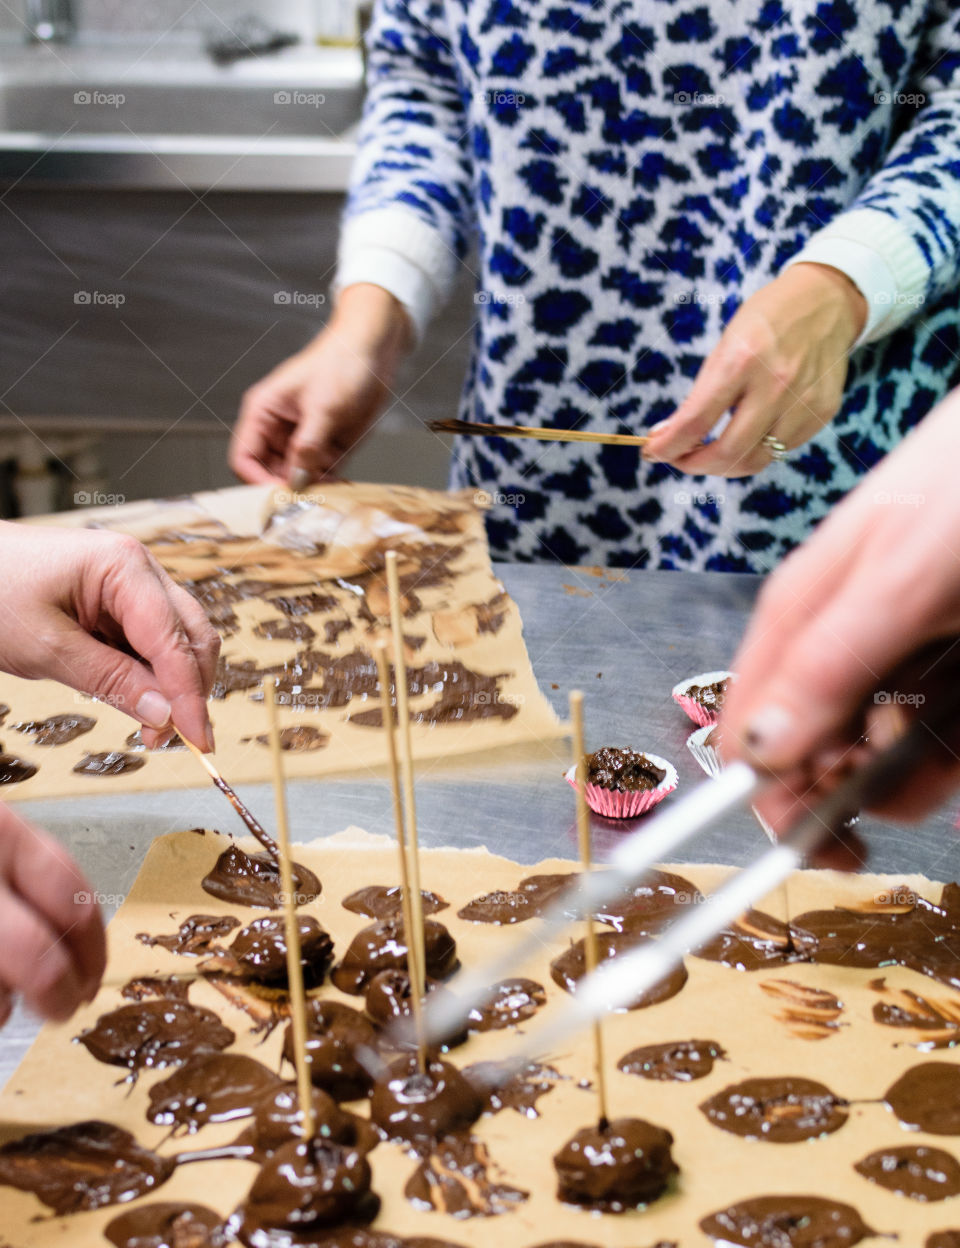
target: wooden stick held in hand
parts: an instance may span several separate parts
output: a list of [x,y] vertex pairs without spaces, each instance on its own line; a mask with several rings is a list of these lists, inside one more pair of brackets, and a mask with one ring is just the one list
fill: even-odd
[[386,738],[400,870],[403,920],[407,947],[407,967],[411,990],[411,1006],[417,1040],[418,1067],[423,1074],[426,1070],[426,1057],[423,1022],[423,1002],[420,985],[425,982],[424,968],[419,965],[417,946],[412,934],[415,926],[399,769],[397,760],[393,709],[391,704],[389,670],[386,654],[386,644],[382,640],[373,647],[381,691],[382,715]]
[[212,761],[185,737],[181,737],[182,741],[198,760],[210,777],[217,788],[226,796],[237,813],[250,831],[276,860],[278,860],[278,844],[255,818],[233,789],[222,777]]
[[645,436],[637,435],[607,434],[587,431],[513,425],[503,425],[455,420],[428,421],[428,428],[433,432],[482,437],[508,437],[532,439],[541,441],[595,443],[624,446],[644,447],[649,439]]
[[[583,694],[579,691],[571,691],[569,698],[570,715],[577,780],[576,792],[579,853],[584,873],[592,871],[592,855],[590,817],[585,795],[586,773],[583,720]],[[598,1020],[593,1023],[596,1081],[598,1098],[599,1126],[602,1132],[609,1122],[602,1023]],[[585,965],[588,976],[595,970],[598,962],[597,941],[593,914],[586,914],[587,930],[585,940]]]
[[293,1042],[299,1101],[305,1141],[311,1141],[316,1133],[316,1119],[309,1065],[307,1057],[307,1038],[306,997],[303,978],[301,946],[291,861],[286,800],[279,726],[277,720],[274,681],[268,678],[264,682],[264,700],[268,710],[270,747],[272,760],[281,883],[284,910],[288,981],[291,1007]]

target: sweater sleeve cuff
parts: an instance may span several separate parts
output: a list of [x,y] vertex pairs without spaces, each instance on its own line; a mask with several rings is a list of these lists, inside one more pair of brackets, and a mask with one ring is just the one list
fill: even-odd
[[785,268],[797,263],[819,263],[842,271],[861,291],[868,305],[867,321],[853,348],[881,339],[907,321],[923,304],[929,268],[920,249],[902,222],[874,209],[857,209],[840,215],[811,238],[801,251],[789,260]]
[[456,260],[439,232],[427,225],[418,217],[404,209],[388,208],[363,213],[345,222],[340,241],[338,267],[334,285],[335,292],[359,282],[375,284],[390,292],[406,308],[419,344],[422,339],[428,322],[437,305],[448,295],[456,274]]

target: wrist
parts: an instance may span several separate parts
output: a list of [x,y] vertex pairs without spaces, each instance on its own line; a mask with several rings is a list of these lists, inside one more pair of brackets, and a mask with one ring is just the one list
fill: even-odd
[[811,261],[803,261],[791,266],[783,276],[789,278],[792,274],[797,285],[808,291],[815,289],[833,306],[837,308],[844,323],[848,329],[851,346],[859,337],[867,321],[869,311],[866,298],[853,280],[844,272],[829,265]]
[[376,354],[398,359],[412,348],[414,337],[408,314],[402,303],[393,294],[381,287],[371,283],[359,282],[346,287],[340,291],[327,328],[335,333],[343,333],[358,347]]

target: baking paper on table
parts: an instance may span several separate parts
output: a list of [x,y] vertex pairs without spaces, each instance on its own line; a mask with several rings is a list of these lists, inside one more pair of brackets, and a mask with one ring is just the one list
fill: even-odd
[[[233,664],[280,665],[311,646],[334,661],[359,650],[367,654],[376,638],[390,640],[385,588],[377,583],[368,595],[369,569],[381,569],[384,551],[397,549],[401,567],[424,551],[423,572],[414,581],[404,627],[408,669],[454,662],[481,676],[501,678],[475,694],[485,717],[433,724],[415,722],[442,694],[436,683],[410,700],[415,758],[432,766],[476,752],[525,746],[549,753],[564,729],[538,688],[525,648],[520,613],[492,571],[480,507],[473,492],[449,493],[403,487],[339,483],[296,496],[267,487],[241,487],[184,498],[91,509],[42,518],[40,524],[105,527],[144,539],[177,581],[201,583],[219,566],[229,570],[228,582],[267,581],[270,598],[316,593],[331,602],[321,610],[287,618],[276,605],[257,596],[231,604],[237,622],[223,630],[222,657]],[[118,776],[81,775],[72,769],[86,754],[129,749],[124,743],[138,725],[121,712],[50,681],[31,682],[0,674],[0,701],[11,708],[0,729],[5,751],[40,768],[32,779],[2,787],[5,800],[142,791],[206,783],[196,761],[186,751],[138,754],[145,766]],[[291,779],[366,770],[385,764],[383,730],[350,722],[350,715],[380,706],[379,694],[360,693],[345,706],[317,706],[324,696],[312,691],[301,706],[280,708],[280,726],[311,725],[327,739],[320,748],[285,753],[285,771]],[[255,739],[268,731],[263,706],[250,688],[211,702],[219,769],[230,782],[260,782],[270,778],[269,749]],[[39,746],[11,726],[64,713],[93,716],[96,727],[65,745]],[[277,620],[306,624],[316,635],[308,640],[263,639],[254,633],[258,625]],[[164,534],[186,534],[190,542],[162,541]],[[432,581],[448,550],[447,573]]]
[[[567,1078],[540,1100],[541,1118],[529,1121],[511,1110],[479,1120],[474,1133],[488,1145],[496,1179],[530,1192],[529,1200],[505,1215],[464,1220],[415,1209],[402,1194],[415,1163],[396,1146],[380,1145],[371,1155],[375,1189],[384,1203],[373,1229],[437,1238],[472,1246],[507,1245],[525,1248],[558,1239],[610,1248],[649,1248],[661,1241],[699,1248],[710,1244],[697,1225],[702,1216],[741,1199],[773,1193],[816,1194],[853,1205],[878,1232],[896,1233],[903,1248],[920,1248],[929,1231],[960,1225],[960,1198],[924,1205],[881,1190],[853,1171],[853,1163],[886,1144],[929,1144],[960,1155],[960,1141],[906,1131],[878,1099],[905,1069],[929,1058],[910,1045],[910,1030],[880,1026],[870,1015],[878,993],[868,985],[882,973],[889,987],[909,987],[927,997],[956,998],[945,986],[906,969],[862,970],[800,964],[747,973],[688,957],[689,982],[675,998],[645,1009],[604,1020],[611,1112],[639,1116],[668,1128],[675,1136],[674,1155],[681,1172],[675,1189],[642,1212],[618,1216],[590,1213],[556,1201],[552,1156],[571,1133],[595,1119],[596,1098],[577,1081],[592,1078],[592,1048],[586,1036],[549,1060]],[[120,988],[132,976],[196,969],[197,961],[138,943],[136,932],[170,933],[191,913],[234,914],[246,921],[264,912],[228,906],[203,893],[199,882],[228,841],[214,834],[188,832],[159,837],[110,929],[109,978],[96,1001],[65,1026],[46,1026],[0,1098],[0,1137],[97,1117],[117,1123],[163,1154],[230,1142],[245,1124],[209,1125],[193,1136],[164,1142],[166,1131],[146,1121],[149,1088],[171,1071],[143,1072],[133,1089],[116,1082],[123,1071],[97,1062],[70,1038],[122,1003]],[[830,1136],[793,1145],[738,1138],[713,1126],[696,1106],[728,1085],[759,1074],[815,1078],[854,1103],[847,1123]],[[435,917],[451,928],[464,966],[474,966],[517,938],[518,930],[470,923],[455,917],[467,900],[494,888],[511,888],[532,872],[574,869],[573,863],[552,860],[530,868],[478,851],[426,850],[422,854],[423,886],[441,894],[451,905]],[[320,874],[323,896],[304,908],[334,935],[338,957],[367,918],[344,911],[339,901],[361,885],[396,883],[395,853],[384,840],[354,830],[295,850],[296,858]],[[91,1248],[102,1245],[101,1229],[127,1205],[56,1219],[31,1195],[0,1187],[0,1241],[15,1248]],[[618,1059],[638,1045],[688,1039],[715,1040],[728,1052],[707,1077],[688,1083],[647,1081],[615,1070]],[[807,870],[791,878],[790,899],[794,912],[856,902],[905,886],[937,901],[941,887],[921,877],[850,876]],[[197,1163],[182,1168],[150,1199],[195,1201],[228,1215],[244,1196],[257,1170],[247,1161]],[[821,1041],[799,1039],[779,1018],[785,1003],[761,988],[774,980],[825,988],[843,1003],[839,1028]],[[191,987],[191,1001],[214,1008],[238,1036],[233,1048],[278,1069],[282,1027],[261,1044],[250,1032],[250,1020],[206,983]],[[504,1055],[514,1034],[509,1030],[475,1036],[448,1058],[460,1066]],[[569,999],[550,979],[548,963],[567,943],[563,936],[522,970],[545,986],[548,999],[536,1022]],[[712,890],[730,872],[727,867],[682,865],[673,869],[703,889]],[[363,1003],[326,985],[322,994],[357,1006]],[[779,891],[762,903],[768,913],[780,913]],[[957,1062],[955,1052],[945,1049],[935,1060]]]

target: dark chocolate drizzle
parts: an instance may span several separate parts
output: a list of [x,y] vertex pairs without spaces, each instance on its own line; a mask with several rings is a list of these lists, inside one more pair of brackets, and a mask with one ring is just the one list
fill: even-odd
[[504,1184],[494,1182],[488,1173],[489,1155],[485,1145],[472,1137],[463,1134],[442,1138],[420,1163],[405,1186],[404,1194],[415,1206],[424,1210],[435,1210],[458,1218],[487,1217],[510,1212],[529,1198],[529,1192]]
[[213,1011],[178,1000],[158,999],[123,1006],[100,1017],[95,1026],[81,1033],[76,1039],[101,1063],[126,1067],[132,1080],[140,1070],[167,1067],[185,1062],[197,1054],[219,1051],[233,1043],[236,1038]]
[[223,1219],[215,1212],[204,1206],[179,1202],[159,1202],[131,1209],[111,1221],[104,1230],[104,1237],[117,1248],[226,1248],[227,1242]]
[[715,1061],[726,1059],[726,1052],[717,1042],[710,1040],[690,1040],[652,1044],[634,1049],[621,1058],[616,1067],[622,1072],[637,1075],[648,1080],[690,1082],[707,1076],[712,1072]]
[[875,1151],[854,1165],[854,1169],[865,1178],[886,1190],[921,1202],[938,1201],[960,1194],[960,1161],[942,1149],[925,1146],[904,1145]]
[[[256,908],[277,909],[282,905],[282,888],[278,866],[274,857],[267,853],[247,854],[236,845],[232,845],[219,856],[214,867],[201,882],[204,891],[228,903]],[[295,892],[294,901],[297,906],[306,904],[320,895],[322,886],[316,875],[302,864],[294,862],[292,866]]]
[[[375,919],[381,919],[402,916],[402,892],[400,886],[368,885],[346,896],[341,903],[344,909]],[[424,916],[442,911],[448,907],[449,903],[429,890],[421,890]]]
[[558,1178],[558,1200],[609,1213],[621,1213],[644,1206],[661,1196],[679,1170],[671,1155],[672,1135],[663,1128],[637,1118],[619,1118],[610,1122],[583,1128],[575,1133],[553,1159]]
[[699,1227],[719,1244],[742,1246],[746,1248],[850,1248],[876,1233],[864,1223],[856,1209],[851,1206],[814,1195],[772,1195],[748,1199],[711,1214],[700,1221]]
[[700,1109],[711,1122],[725,1131],[747,1138],[764,1140],[773,1143],[791,1143],[818,1138],[836,1131],[846,1123],[850,1103],[839,1098],[820,1082],[798,1077],[749,1078],[725,1088],[701,1104]]
[[133,1200],[161,1186],[174,1173],[175,1159],[162,1158],[140,1146],[129,1132],[106,1122],[91,1120],[56,1129],[30,1134],[0,1147],[0,1184],[33,1193],[59,1216],[98,1209],[112,1204]]

